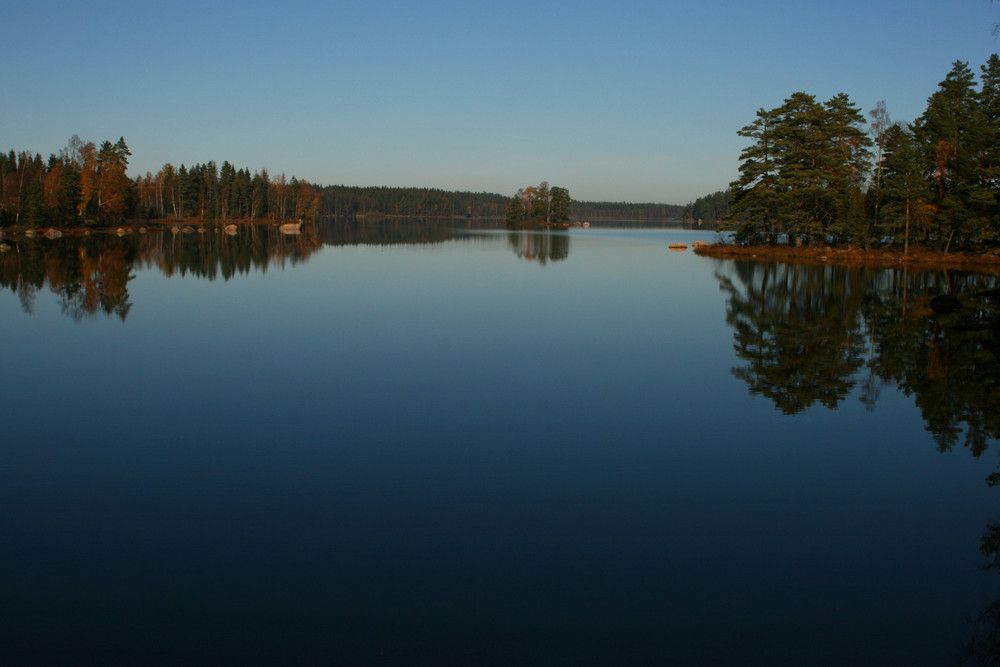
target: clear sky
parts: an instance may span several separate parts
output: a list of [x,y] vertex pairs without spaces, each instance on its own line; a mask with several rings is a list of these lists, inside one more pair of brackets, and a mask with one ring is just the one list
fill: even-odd
[[738,155],[746,142],[735,134],[761,107],[773,108],[799,89],[824,100],[843,91],[866,112],[883,98],[893,120],[914,120],[956,59],[968,62],[974,73],[1000,45],[991,28],[1000,18],[1000,5],[986,0],[849,1],[816,3],[796,1],[634,2],[410,1],[323,2],[34,0],[4,7],[0,35],[4,56],[0,85],[0,149],[55,154],[74,134],[97,143],[123,136],[132,152],[130,175],[210,160],[302,178],[318,184],[421,186],[508,194],[542,180],[569,188],[574,199],[683,204],[726,186],[737,175]]

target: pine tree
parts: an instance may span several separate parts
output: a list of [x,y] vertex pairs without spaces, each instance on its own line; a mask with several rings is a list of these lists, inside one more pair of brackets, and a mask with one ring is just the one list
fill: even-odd
[[839,93],[824,104],[826,115],[824,123],[826,139],[830,143],[831,149],[826,167],[824,188],[827,192],[826,204],[828,208],[823,214],[828,222],[823,233],[828,239],[841,244],[859,240],[867,247],[872,242],[864,217],[862,187],[868,176],[872,141],[862,128],[865,123],[864,116],[844,93]]
[[914,124],[914,132],[920,146],[925,168],[933,185],[931,201],[936,211],[931,230],[937,243],[947,252],[956,237],[960,243],[966,244],[978,236],[985,223],[983,215],[987,203],[986,194],[977,184],[977,156],[981,154],[987,136],[985,119],[978,104],[978,95],[974,88],[974,77],[966,62],[956,61],[952,69],[929,99],[926,111]]
[[985,225],[981,233],[982,237],[994,243],[1000,240],[1000,162],[1000,58],[994,53],[981,68],[981,88],[978,99],[979,108],[982,115],[984,124],[982,140],[982,150],[979,157],[979,184],[983,191],[982,198],[984,209]]
[[756,121],[738,131],[739,136],[753,139],[754,143],[741,152],[740,178],[730,185],[733,195],[732,212],[728,222],[730,228],[736,224],[735,237],[737,243],[747,245],[761,243],[776,244],[778,235],[776,212],[779,203],[778,180],[778,168],[775,160],[774,129],[777,119],[777,111],[758,109]]
[[904,124],[898,123],[885,130],[881,164],[883,201],[882,211],[885,219],[886,232],[892,234],[898,245],[899,231],[902,230],[904,254],[908,253],[911,232],[914,226],[925,227],[933,214],[934,208],[929,202],[928,184],[924,175],[919,145],[909,127]]
[[863,235],[863,196],[860,189],[867,172],[871,141],[861,129],[865,119],[845,94],[839,94],[821,106],[810,94],[796,92],[775,110],[758,110],[756,122],[739,130],[738,135],[756,140],[741,155],[740,178],[731,184],[732,208],[729,224],[737,223],[736,242],[741,244],[764,243],[775,244],[781,236],[788,243],[797,245],[814,241],[844,243]]
[[514,198],[510,199],[505,209],[505,222],[508,224],[519,224],[524,222],[524,216],[520,198],[515,196]]
[[551,221],[554,223],[568,223],[570,219],[571,199],[570,194],[568,189],[554,185],[551,189]]

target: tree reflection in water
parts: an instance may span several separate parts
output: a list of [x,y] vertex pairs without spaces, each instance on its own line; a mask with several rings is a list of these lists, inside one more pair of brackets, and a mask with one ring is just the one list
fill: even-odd
[[[434,244],[460,239],[466,242],[479,238],[460,231],[498,229],[497,221],[464,221],[459,229],[452,220],[340,217],[327,217],[314,224],[302,225],[297,234],[284,233],[277,224],[214,225],[199,229],[178,225],[122,235],[65,235],[59,238],[21,238],[11,241],[11,248],[0,256],[0,290],[9,289],[18,295],[24,311],[32,314],[37,292],[46,287],[59,296],[63,312],[77,321],[102,313],[125,320],[132,306],[127,287],[137,269],[156,269],[169,277],[175,275],[228,280],[242,274],[302,263],[324,246],[376,246]],[[544,263],[565,259],[569,252],[569,235],[564,231],[511,231],[508,236],[509,245],[520,257]]]
[[854,373],[863,365],[864,340],[858,313],[864,291],[855,287],[852,272],[840,267],[812,267],[799,265],[735,262],[734,279],[719,274],[722,289],[728,293],[727,323],[734,328],[736,355],[747,364],[733,369],[733,374],[748,384],[751,394],[769,397],[784,414],[799,413],[817,401],[832,409],[852,390]]
[[570,237],[566,230],[555,230],[542,228],[537,230],[509,230],[507,236],[509,248],[520,258],[536,261],[543,265],[551,261],[558,261],[566,259],[569,254]]
[[[961,439],[976,457],[985,452],[987,441],[1000,435],[1000,361],[1000,278],[979,273],[873,269],[735,261],[729,273],[716,272],[722,290],[727,293],[727,323],[733,328],[735,353],[744,364],[733,369],[734,375],[744,381],[752,394],[766,396],[785,414],[798,413],[817,403],[831,409],[837,406],[859,382],[859,370],[867,370],[861,382],[861,400],[874,411],[881,386],[894,383],[905,395],[913,397],[940,450],[949,450]],[[948,312],[935,307],[944,293],[958,306]]]
[[135,277],[132,272],[137,256],[137,245],[126,238],[108,238],[104,239],[64,237],[60,239],[24,239],[17,241],[15,247],[0,257],[0,289],[6,288],[17,293],[25,312],[32,313],[37,292],[47,285],[51,291],[59,296],[63,312],[77,321],[100,312],[125,320],[132,306],[128,291],[128,283]]
[[315,227],[304,226],[298,235],[283,234],[276,225],[247,225],[239,225],[233,233],[223,233],[221,226],[198,231],[191,228],[168,228],[140,234],[88,236],[65,236],[56,239],[38,238],[22,238],[12,242],[12,248],[0,256],[0,289],[9,289],[18,295],[25,313],[33,313],[36,292],[47,287],[59,297],[63,313],[77,321],[102,313],[125,320],[132,306],[128,288],[136,268],[157,268],[165,275],[192,275],[213,280],[219,277],[228,280],[238,274],[258,270],[266,271],[269,266],[305,261],[320,245]]
[[[869,410],[875,410],[881,387],[892,384],[914,401],[940,452],[950,451],[960,442],[978,459],[1000,435],[1000,281],[996,276],[969,272],[917,271],[907,268],[877,269],[735,261],[729,271],[716,271],[721,288],[728,296],[726,322],[733,328],[735,353],[743,363],[732,370],[753,395],[767,396],[783,414],[798,413],[817,403],[833,410],[860,381],[860,398]],[[969,664],[1000,665],[1000,604],[998,600],[975,614],[975,629],[962,659]],[[1000,524],[999,520],[987,525],[979,546],[988,570],[1000,569]],[[987,478],[989,486],[1000,486],[1000,470]]]

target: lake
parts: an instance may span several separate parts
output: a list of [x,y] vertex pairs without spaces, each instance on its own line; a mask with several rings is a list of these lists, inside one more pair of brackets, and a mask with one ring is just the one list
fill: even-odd
[[5,664],[409,664],[519,664],[888,665],[995,664],[1000,622],[1000,499],[997,448],[1000,414],[997,277],[958,271],[879,270],[710,259],[668,249],[671,242],[716,241],[716,233],[682,229],[573,228],[567,231],[510,231],[469,223],[323,220],[292,237],[270,226],[88,238],[22,239],[0,258],[2,444],[0,448],[0,659]]

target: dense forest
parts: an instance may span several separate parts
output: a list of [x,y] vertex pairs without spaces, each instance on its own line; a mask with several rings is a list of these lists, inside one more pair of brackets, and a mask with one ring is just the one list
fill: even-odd
[[684,207],[683,220],[691,222],[719,222],[731,215],[732,210],[729,191],[719,191],[701,197]]
[[335,185],[322,188],[322,209],[324,214],[337,215],[428,217],[502,218],[507,198],[498,194],[440,190],[431,188],[358,186]]
[[678,221],[683,219],[685,206],[678,205],[651,203],[605,202],[573,201],[571,208],[571,217],[575,220],[600,221],[605,220],[624,220],[642,223],[660,223],[666,221]]
[[740,177],[730,185],[730,223],[735,242],[745,245],[769,244],[898,247],[907,253],[911,243],[946,252],[954,248],[970,252],[999,246],[1000,186],[1000,60],[995,53],[981,68],[980,86],[967,63],[958,61],[929,98],[925,112],[912,123],[892,123],[883,102],[870,112],[871,125],[843,92],[822,103],[804,92],[795,92],[778,108],[758,110],[755,121],[737,132],[753,142],[741,153]]
[[0,226],[66,226],[84,224],[117,224],[127,220],[171,217],[205,220],[228,219],[260,220],[315,217],[319,212],[321,197],[318,189],[311,184],[281,175],[272,177],[264,170],[252,173],[246,168],[237,169],[226,161],[219,167],[215,161],[177,168],[167,163],[155,174],[149,172],[133,180],[125,174],[131,153],[123,137],[113,144],[106,140],[99,146],[74,136],[65,149],[43,161],[41,155],[30,152],[0,154]]

